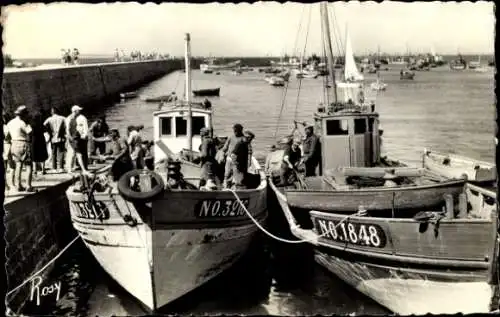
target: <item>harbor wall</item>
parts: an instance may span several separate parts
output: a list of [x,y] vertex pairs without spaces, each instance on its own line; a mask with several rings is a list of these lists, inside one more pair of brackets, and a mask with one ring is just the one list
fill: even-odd
[[[53,180],[39,192],[16,199],[10,199],[4,205],[5,214],[4,218],[5,234],[5,266],[7,281],[7,291],[9,292],[18,286],[44,266],[77,235],[70,221],[68,202],[64,194],[71,181],[71,176],[62,174],[60,179]],[[18,313],[30,298],[32,286],[32,282],[28,282],[6,298],[9,308]],[[49,273],[52,267],[52,264],[36,276],[42,279]],[[46,280],[43,286],[48,286]]]
[[31,69],[8,72],[4,72],[2,84],[3,92],[3,106],[7,113],[12,113],[18,105],[25,104],[30,110],[49,111],[52,106],[56,106],[66,113],[72,105],[77,104],[87,109],[94,110],[102,105],[98,104],[108,99],[114,99],[122,92],[133,89],[159,78],[171,72],[183,68],[183,60],[156,60],[150,61],[119,63],[93,64],[74,66],[62,66],[58,68],[44,69]]

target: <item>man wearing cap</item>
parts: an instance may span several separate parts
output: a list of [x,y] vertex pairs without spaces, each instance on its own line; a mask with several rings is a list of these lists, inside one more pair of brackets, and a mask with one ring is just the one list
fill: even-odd
[[85,173],[87,173],[88,157],[88,121],[81,113],[82,108],[75,104],[71,109],[71,114],[66,119],[66,132],[68,141],[70,146],[68,147],[67,168],[68,172],[72,172],[76,155],[76,159],[81,169]]
[[245,179],[248,172],[248,143],[245,137],[236,142],[231,153],[231,158],[232,172],[233,182],[236,189],[241,189],[245,188]]
[[216,188],[215,175],[215,165],[216,161],[215,158],[217,150],[214,141],[210,135],[208,128],[203,128],[200,130],[200,134],[202,141],[199,149],[200,151],[200,157],[202,166],[202,170],[200,180],[200,187],[205,186],[206,189],[210,190]]
[[252,166],[252,157],[253,153],[252,142],[255,138],[255,137],[254,133],[249,130],[246,130],[244,133],[248,146],[248,161],[247,166],[250,167]]
[[103,138],[109,135],[109,127],[106,122],[105,116],[104,115],[100,117],[90,126],[89,131],[90,150],[90,154],[94,156],[97,155],[98,150],[100,155],[104,155],[106,151],[106,141],[103,140]]
[[[31,149],[32,127],[27,122],[28,113],[26,105],[20,105],[15,112],[15,118],[11,120],[7,123],[7,129],[11,143],[11,149],[10,149],[12,157],[15,163],[15,167],[13,185],[18,191],[32,191],[32,173],[33,171]],[[27,187],[23,188],[21,184],[21,178],[22,170],[24,165],[26,165],[27,174]]]
[[297,171],[298,166],[301,159],[300,141],[291,138],[285,148],[282,162],[281,166],[281,170],[280,177],[282,186],[287,186],[295,181],[296,177],[295,171]]
[[316,168],[320,162],[321,154],[320,144],[319,139],[314,133],[314,127],[308,124],[305,128],[305,132],[306,136],[303,142],[303,152],[304,156],[301,161],[305,166],[305,176],[315,176],[316,174],[315,172]]
[[113,159],[114,161],[111,168],[111,172],[113,180],[117,181],[121,176],[134,168],[133,163],[131,160],[129,153],[129,148],[125,140],[121,138],[118,130],[113,128],[110,132],[111,140],[110,146],[110,150],[107,154],[107,159]]
[[[246,138],[243,134],[243,126],[238,123],[233,126],[234,135],[228,138],[226,142],[221,150],[224,154],[225,162],[225,169],[223,185],[225,187],[227,187],[233,171],[233,167],[231,154],[233,154],[234,149],[236,145],[240,142],[246,142]],[[218,162],[221,164],[221,161]]]

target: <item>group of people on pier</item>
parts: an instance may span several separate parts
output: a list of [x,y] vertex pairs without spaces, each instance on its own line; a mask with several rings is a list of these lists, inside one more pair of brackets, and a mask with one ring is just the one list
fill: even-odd
[[[129,126],[127,139],[121,140],[119,130],[109,128],[103,115],[89,126],[87,118],[80,112],[84,109],[75,104],[71,109],[71,113],[66,117],[62,116],[57,108],[53,107],[50,116],[44,120],[40,112],[31,113],[25,105],[21,105],[14,111],[14,118],[10,119],[7,114],[3,113],[4,127],[4,149],[3,156],[5,171],[12,170],[11,177],[6,180],[6,190],[12,188],[20,192],[27,191],[33,191],[32,183],[33,177],[39,170],[41,174],[46,174],[45,164],[51,152],[51,173],[70,173],[80,169],[83,174],[89,174],[88,168],[89,162],[98,161],[115,160],[114,169],[122,170],[123,162],[132,168],[146,168],[152,156],[152,142],[142,139],[141,133],[143,126]],[[26,169],[26,186],[22,185],[22,170]],[[110,143],[109,150],[106,150],[106,143]]]
[[61,59],[61,63],[64,65],[78,65],[79,63],[79,56],[80,54],[78,49],[76,48],[74,48],[72,52],[70,49],[64,50],[66,49],[61,49],[62,54]]

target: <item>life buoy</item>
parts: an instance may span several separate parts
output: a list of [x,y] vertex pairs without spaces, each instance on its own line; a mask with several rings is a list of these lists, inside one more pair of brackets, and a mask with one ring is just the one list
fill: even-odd
[[[164,183],[162,177],[158,174],[153,171],[147,170],[131,170],[120,177],[117,185],[119,193],[122,195],[125,200],[133,202],[149,202],[153,200],[164,191]],[[134,191],[130,186],[130,179],[133,177],[138,177],[141,175],[147,175],[153,178],[156,183],[154,187],[150,190],[145,192],[143,191]]]

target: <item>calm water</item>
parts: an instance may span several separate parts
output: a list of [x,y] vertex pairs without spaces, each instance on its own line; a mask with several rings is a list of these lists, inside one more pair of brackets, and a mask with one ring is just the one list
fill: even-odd
[[[376,95],[381,123],[384,129],[384,151],[392,157],[418,165],[423,148],[460,154],[494,163],[494,73],[454,72],[445,67],[427,72],[418,72],[414,81],[399,81],[399,68],[394,66],[392,70],[381,72],[381,79],[388,84],[387,90]],[[203,287],[165,308],[166,312],[210,314],[222,313],[300,315],[329,314],[386,314],[386,310],[326,272],[311,260],[311,250],[306,246],[289,245],[262,239],[239,264]],[[238,121],[256,134],[255,149],[264,154],[267,146],[273,143],[284,89],[269,86],[263,79],[264,74],[255,72],[234,76],[229,73],[218,75],[193,71],[193,89],[221,87],[221,96],[213,99],[215,132],[220,135],[230,135],[232,125]],[[74,290],[59,303],[54,313],[78,312],[87,315],[137,315],[144,314],[137,302],[106,275],[82,245],[77,245],[58,272],[70,277]],[[128,124],[144,124],[146,137],[152,137],[152,112],[157,109],[157,104],[142,102],[142,98],[170,93],[175,90],[180,97],[183,93],[184,73],[178,72],[164,77],[139,90],[139,98],[120,103],[106,110],[110,126],[119,127],[123,134]],[[291,79],[279,128],[278,135],[291,132],[297,103],[298,120],[312,122],[312,112],[320,101],[322,79],[303,79],[299,95],[298,80]],[[365,74],[368,83],[375,79],[375,75]]]

